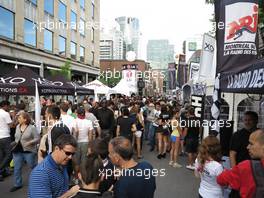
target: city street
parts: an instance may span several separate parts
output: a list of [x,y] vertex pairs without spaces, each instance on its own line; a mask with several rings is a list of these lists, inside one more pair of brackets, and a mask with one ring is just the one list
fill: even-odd
[[[152,163],[153,167],[157,169],[166,169],[166,177],[157,177],[156,180],[157,184],[157,188],[155,194],[155,198],[174,198],[177,194],[177,198],[188,198],[197,197],[198,193],[199,179],[195,178],[193,173],[189,170],[184,167],[179,169],[173,168],[168,165],[168,157],[164,160],[158,160],[156,157],[156,153],[150,153],[145,145],[143,155],[144,153],[144,159]],[[9,190],[12,186],[12,182],[13,176],[6,178],[6,180],[0,183],[0,188],[1,198],[26,198],[28,184],[24,182],[24,188],[10,194]],[[180,163],[184,165],[186,161],[186,157],[180,157]],[[28,172],[23,175],[24,181],[27,181],[28,176]],[[24,172],[26,172],[25,170],[24,168]]]

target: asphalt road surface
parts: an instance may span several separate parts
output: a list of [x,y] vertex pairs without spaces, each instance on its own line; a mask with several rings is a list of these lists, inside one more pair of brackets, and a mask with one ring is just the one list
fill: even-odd
[[[162,177],[156,177],[157,188],[155,194],[155,198],[193,198],[198,197],[199,179],[195,178],[193,172],[185,168],[187,157],[180,157],[179,162],[184,166],[181,168],[173,168],[168,165],[169,159],[167,154],[167,158],[160,160],[156,158],[157,152],[149,152],[147,146],[144,146],[144,152],[143,150],[144,160],[149,161],[153,166],[155,168],[159,170],[165,169],[166,176]],[[9,191],[13,184],[13,176],[6,177],[4,182],[0,182],[0,198],[27,198],[28,178],[30,171],[26,166],[23,169],[23,184],[24,184],[23,188],[15,192],[11,193]]]

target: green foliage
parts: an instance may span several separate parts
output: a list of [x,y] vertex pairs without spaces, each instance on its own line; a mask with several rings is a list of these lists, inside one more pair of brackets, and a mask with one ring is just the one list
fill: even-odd
[[71,80],[71,61],[67,60],[69,61],[66,61],[64,65],[60,67],[60,70],[52,70],[50,71],[52,76],[57,76],[57,75],[65,77],[67,80]]
[[106,85],[110,87],[113,87],[117,85],[122,78],[121,76],[117,77],[110,77],[109,79],[109,75],[107,78],[107,74],[108,73],[104,72],[99,76],[98,80]]

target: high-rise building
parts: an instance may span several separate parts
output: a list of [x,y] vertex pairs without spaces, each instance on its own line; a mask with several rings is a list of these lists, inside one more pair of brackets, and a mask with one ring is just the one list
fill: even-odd
[[100,35],[100,59],[111,59],[118,60],[123,59],[123,34],[120,30],[119,24],[115,22],[114,27],[105,27],[101,28]]
[[164,39],[165,40],[149,40],[147,46],[147,61],[150,62],[153,69],[167,69],[168,65],[168,63],[174,62],[174,45],[170,45],[168,40]]
[[94,0],[89,1],[81,0],[14,0],[0,0],[0,66],[1,68],[0,75],[4,75],[14,69],[14,67],[26,66],[30,67],[41,75],[49,75],[49,71],[53,69],[57,70],[69,60],[71,61],[72,73],[74,79],[84,82],[90,81],[98,76],[100,71],[99,66],[99,18],[100,1]]
[[100,60],[105,59],[113,59],[113,40],[100,40]]
[[123,49],[123,59],[125,59],[126,53],[126,52],[130,51],[134,51],[136,53],[136,57],[137,59],[140,55],[139,52],[140,38],[141,34],[140,32],[139,19],[133,17],[129,17],[123,16],[115,19],[118,24],[120,25],[120,29],[123,34],[124,38]]

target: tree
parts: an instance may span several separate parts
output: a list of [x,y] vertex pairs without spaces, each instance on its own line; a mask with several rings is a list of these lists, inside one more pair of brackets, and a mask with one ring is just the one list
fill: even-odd
[[60,67],[60,70],[52,70],[50,71],[52,76],[57,76],[57,75],[65,77],[67,80],[71,80],[71,61],[67,60],[69,61],[66,61],[64,65]]
[[99,76],[98,80],[106,85],[110,87],[113,87],[119,83],[119,82],[122,78],[121,76],[115,77],[116,76],[111,76],[110,78],[106,75],[108,74],[104,72],[103,74]]

